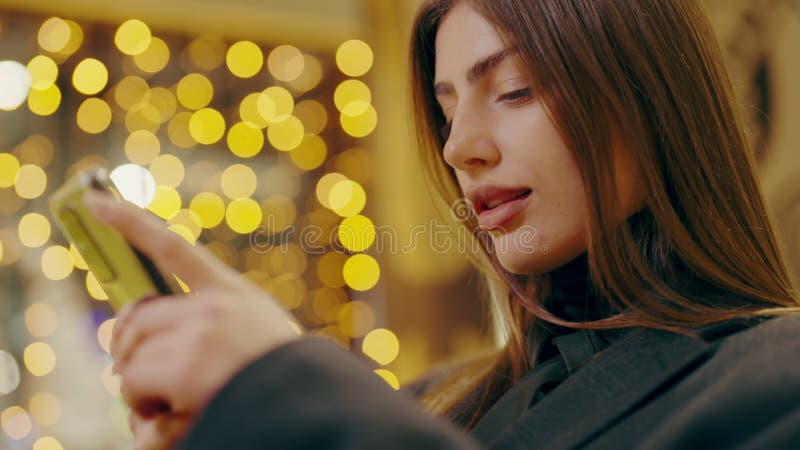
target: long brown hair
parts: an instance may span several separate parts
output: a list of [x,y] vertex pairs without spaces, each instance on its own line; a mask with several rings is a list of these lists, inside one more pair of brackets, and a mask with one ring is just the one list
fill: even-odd
[[[576,159],[582,173],[589,209],[587,261],[590,279],[609,314],[592,321],[574,322],[558,317],[547,309],[548,275],[512,275],[497,262],[489,239],[481,239],[473,219],[462,222],[481,243],[482,253],[471,256],[494,290],[494,306],[507,333],[507,343],[490,370],[471,370],[459,382],[428,396],[429,406],[471,427],[496,399],[527,370],[549,328],[547,324],[572,328],[650,327],[692,335],[693,328],[739,316],[796,312],[798,303],[765,210],[763,198],[716,39],[700,7],[692,0],[558,0],[536,1],[506,0],[427,0],[419,8],[411,40],[412,97],[420,151],[429,177],[449,204],[462,197],[453,173],[442,158],[444,118],[433,93],[436,33],[443,18],[457,1],[465,2],[494,26],[508,48],[518,49],[522,65],[549,116]],[[611,145],[616,133],[638,162],[647,196],[644,209],[619,225]],[[533,346],[525,342],[533,335]]]

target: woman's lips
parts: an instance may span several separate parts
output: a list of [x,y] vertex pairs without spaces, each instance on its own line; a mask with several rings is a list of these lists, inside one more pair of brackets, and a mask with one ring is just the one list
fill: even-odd
[[481,211],[478,216],[478,222],[480,227],[487,230],[494,230],[500,228],[518,214],[525,206],[527,200],[530,196],[532,192],[529,190],[520,195],[493,208]]

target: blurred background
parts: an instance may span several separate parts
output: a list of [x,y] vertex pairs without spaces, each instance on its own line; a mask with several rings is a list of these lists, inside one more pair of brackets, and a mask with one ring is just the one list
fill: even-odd
[[[419,0],[322,0],[200,1],[0,0],[0,449],[56,449],[107,450],[124,448],[131,441],[117,381],[110,371],[108,344],[114,321],[104,293],[75,250],[67,244],[47,211],[47,196],[77,170],[99,164],[107,167],[125,196],[168,221],[170,229],[214,254],[274,295],[310,329],[371,360],[377,374],[396,387],[410,381],[440,361],[465,355],[492,344],[479,280],[457,245],[442,245],[436,236],[448,220],[440,216],[421,176],[410,131],[406,54],[408,29]],[[769,205],[795,279],[800,268],[800,160],[800,85],[800,3],[794,0],[704,0],[719,39],[738,94]]]

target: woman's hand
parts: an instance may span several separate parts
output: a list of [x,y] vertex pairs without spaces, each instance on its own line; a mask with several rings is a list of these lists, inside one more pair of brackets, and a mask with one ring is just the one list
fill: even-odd
[[114,328],[111,346],[115,372],[121,376],[122,394],[143,426],[138,427],[149,435],[169,421],[171,431],[181,423],[177,418],[187,418],[182,422],[186,427],[212,398],[237,372],[262,355],[280,345],[300,337],[290,323],[293,318],[276,300],[222,263],[202,248],[194,247],[146,212],[127,202],[120,203],[108,195],[93,193],[86,195],[86,203],[98,218],[116,228],[134,246],[165,270],[174,273],[191,287],[191,295],[177,295],[146,300],[121,310]]

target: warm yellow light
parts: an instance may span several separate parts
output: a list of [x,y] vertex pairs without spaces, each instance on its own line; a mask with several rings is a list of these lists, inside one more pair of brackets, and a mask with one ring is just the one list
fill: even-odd
[[367,136],[373,132],[377,125],[378,118],[377,113],[373,106],[369,105],[363,114],[355,116],[348,115],[343,112],[340,116],[340,124],[343,130],[349,135],[358,138],[362,138]]
[[362,349],[363,353],[382,365],[388,365],[396,359],[399,353],[399,340],[393,332],[387,329],[376,329],[369,332],[364,338],[362,345]]
[[66,45],[60,50],[56,52],[60,58],[65,59],[75,53],[80,47],[83,41],[84,36],[81,27],[74,21],[68,19],[64,21],[68,24],[70,31],[69,39]]
[[344,180],[337,183],[330,189],[329,198],[330,209],[342,217],[349,217],[360,213],[363,209],[366,203],[366,195],[364,190],[357,182],[350,180]]
[[62,51],[67,45],[70,39],[71,31],[69,24],[61,18],[55,17],[51,17],[42,24],[39,30],[37,40],[40,47],[49,52],[56,53]]
[[311,310],[318,319],[326,323],[334,322],[338,320],[338,316],[339,308],[348,300],[346,295],[342,289],[338,289],[327,287],[315,289],[312,295],[311,306]]
[[306,133],[316,134],[319,135],[324,131],[327,125],[328,117],[324,106],[316,100],[305,100],[300,102],[295,106],[293,114],[300,119],[304,126]]
[[13,186],[20,168],[19,160],[13,155],[9,153],[0,153],[0,188],[7,188]]
[[329,200],[331,189],[339,182],[347,180],[347,177],[339,173],[333,172],[335,173],[329,173],[321,177],[317,183],[316,188],[316,195],[318,202],[327,208],[331,208],[331,204]]
[[18,227],[18,233],[20,241],[25,247],[34,248],[40,247],[48,241],[51,235],[51,227],[49,221],[44,215],[37,213],[27,213],[20,219]]
[[32,164],[44,168],[52,161],[54,150],[52,142],[45,136],[38,134],[33,134],[18,145],[16,149],[20,162],[27,164]]
[[324,140],[318,136],[313,134],[306,134],[300,146],[291,151],[290,157],[292,161],[298,168],[309,171],[320,167],[324,162],[327,155],[327,146]]
[[41,268],[45,277],[55,281],[64,279],[72,273],[74,267],[68,247],[57,245],[46,248],[41,257]]
[[57,424],[61,415],[61,407],[57,398],[53,395],[47,392],[39,392],[31,396],[29,403],[29,407],[30,413],[36,422],[43,427],[50,427]]
[[156,189],[156,185],[151,173],[147,169],[135,164],[124,164],[114,168],[111,172],[110,177],[123,198],[143,208],[152,202]]
[[180,103],[189,109],[195,110],[203,108],[209,104],[213,97],[213,86],[209,79],[201,74],[195,73],[184,76],[179,82],[177,86],[177,97]]
[[97,98],[89,98],[84,100],[78,109],[76,118],[78,126],[84,131],[91,134],[97,134],[103,132],[109,127],[112,119],[112,112],[110,107],[104,100]]
[[47,176],[43,169],[37,166],[29,164],[25,164],[20,167],[15,182],[15,189],[18,195],[25,199],[34,199],[40,197],[46,189],[47,183]]
[[108,72],[104,64],[99,60],[92,58],[86,58],[79,63],[74,70],[72,79],[74,87],[81,93],[88,95],[93,95],[101,91],[106,85],[108,81]]
[[11,111],[17,109],[29,97],[31,88],[31,76],[26,67],[22,64],[16,61],[10,60],[0,61],[0,84],[3,88],[0,91],[0,110]]
[[125,126],[129,133],[139,130],[147,130],[151,132],[156,133],[159,129],[162,121],[158,110],[149,103],[140,103],[125,114]]
[[238,122],[231,127],[228,133],[227,138],[228,147],[234,155],[243,158],[249,158],[256,155],[262,150],[264,143],[264,135],[262,130],[255,125],[249,122]]
[[122,79],[116,86],[114,90],[114,99],[121,108],[127,111],[132,109],[136,106],[149,101],[150,95],[150,89],[147,81],[138,76],[130,75]]
[[224,170],[220,180],[220,185],[223,192],[228,198],[235,199],[241,197],[249,197],[255,192],[257,185],[257,178],[254,172],[249,166],[242,164],[234,164]]
[[203,229],[201,220],[197,213],[196,213],[190,209],[182,209],[171,218],[168,222],[170,226],[169,229],[183,236],[188,241],[193,244],[199,239]]
[[149,45],[145,51],[132,57],[135,64],[143,71],[149,73],[156,73],[163,69],[168,63],[170,55],[169,49],[166,43],[161,39],[156,37],[152,37]]
[[295,204],[287,197],[279,195],[273,195],[264,200],[261,204],[264,215],[264,222],[267,232],[272,233],[277,233],[283,231],[295,221],[297,212]]
[[264,90],[258,98],[258,110],[260,115],[268,122],[272,124],[283,122],[291,116],[294,108],[294,99],[289,91],[281,87],[273,86]]
[[334,95],[334,101],[336,106],[339,111],[348,116],[356,117],[365,113],[371,105],[372,98],[370,88],[362,81],[350,79],[343,82],[336,88]]
[[52,115],[59,107],[62,97],[61,92],[55,84],[52,84],[44,89],[31,89],[28,95],[27,103],[30,111],[37,115],[44,116]]
[[[255,92],[247,95],[240,104],[239,109],[239,114],[242,121],[248,122],[262,129],[267,127],[269,123],[259,112],[258,105],[258,101],[262,94],[261,92]],[[274,102],[272,106],[274,107]]]
[[161,145],[157,136],[152,132],[145,130],[137,130],[130,134],[126,140],[124,146],[124,152],[128,160],[134,164],[143,165],[150,164],[160,153]]
[[183,182],[185,171],[184,165],[178,157],[168,154],[164,154],[154,158],[150,164],[149,169],[154,178],[156,184],[177,187]]
[[234,231],[241,234],[247,234],[256,230],[261,223],[262,217],[262,212],[260,207],[257,202],[249,198],[238,198],[229,203],[226,210],[226,221],[230,228]]
[[320,281],[326,286],[333,288],[339,288],[345,286],[345,282],[343,276],[343,267],[348,258],[348,256],[342,253],[336,252],[328,252],[319,259],[317,266],[317,275]]
[[364,291],[371,289],[378,281],[380,274],[380,268],[376,260],[370,256],[365,254],[357,254],[349,257],[343,268],[343,274],[345,281],[353,290]]
[[43,436],[36,440],[33,445],[32,450],[63,450],[63,447],[59,441],[55,438],[51,436]]
[[174,94],[168,89],[159,86],[150,90],[150,97],[148,103],[154,107],[158,112],[162,123],[171,119],[176,113],[178,103]]
[[298,78],[304,70],[305,60],[302,53],[296,47],[289,45],[282,45],[277,47],[269,54],[268,61],[268,68],[273,77],[280,81],[289,82]]
[[395,390],[399,390],[400,386],[399,381],[395,374],[390,371],[386,369],[375,369],[374,373],[379,376],[388,384]]
[[342,333],[349,337],[354,338],[362,337],[368,333],[374,326],[375,322],[375,317],[373,309],[369,304],[359,301],[352,301],[342,305],[339,310],[338,317],[339,327]]
[[31,87],[35,89],[44,89],[55,82],[58,74],[58,68],[55,62],[50,58],[44,55],[37,55],[31,59],[27,65],[27,69],[31,77]]
[[30,417],[24,409],[18,406],[10,406],[0,414],[0,424],[7,435],[15,440],[21,440],[27,437],[30,433],[32,429],[32,425]]
[[304,69],[300,76],[288,83],[290,87],[299,92],[306,92],[316,87],[322,79],[322,66],[318,59],[310,55],[304,55]]
[[25,309],[25,323],[28,331],[34,338],[44,338],[53,334],[56,330],[58,326],[58,316],[56,310],[48,304],[42,303],[33,303]]
[[303,141],[305,135],[305,131],[302,123],[296,116],[290,116],[281,122],[272,124],[268,129],[267,134],[268,139],[271,145],[278,150],[283,151],[291,151],[298,147]]
[[109,299],[107,294],[99,283],[95,275],[91,271],[87,271],[86,275],[85,284],[88,293],[93,299],[101,301],[105,301]]
[[341,244],[347,249],[353,252],[361,252],[366,250],[374,243],[376,236],[375,226],[369,218],[361,215],[354,215],[343,220],[338,229],[338,238]]
[[49,344],[42,342],[35,342],[28,345],[23,352],[23,358],[25,366],[32,375],[39,377],[47,375],[51,373],[55,367],[56,363],[56,357],[52,348]]
[[189,130],[193,139],[200,143],[209,145],[218,142],[224,134],[225,130],[225,122],[223,116],[216,110],[209,108],[204,108],[193,113],[189,122]]
[[249,78],[257,74],[261,69],[263,65],[263,54],[260,48],[255,43],[248,41],[239,41],[234,44],[228,49],[226,57],[226,64],[231,73],[240,78]]
[[308,296],[308,291],[307,286],[303,279],[293,274],[281,274],[270,280],[270,291],[282,304],[285,308],[290,310],[295,309],[302,305]]
[[168,126],[168,134],[171,142],[181,148],[190,148],[197,144],[197,142],[192,135],[189,128],[190,121],[193,114],[189,112],[178,112],[171,119]]
[[188,47],[188,53],[191,63],[199,69],[206,72],[213,70],[220,66],[225,61],[226,51],[226,45],[224,41],[221,37],[214,35],[202,35],[190,43]]
[[121,52],[127,55],[137,55],[146,51],[150,45],[152,38],[151,32],[148,26],[142,21],[135,19],[130,19],[121,24],[115,34],[114,40],[117,47]]
[[88,270],[88,266],[87,266],[85,261],[78,251],[74,244],[70,243],[69,250],[72,258],[73,264],[77,269],[84,270]]
[[369,182],[373,174],[372,170],[373,164],[370,154],[362,148],[354,147],[338,154],[335,159],[333,166],[335,170],[356,181],[363,185]]
[[369,45],[360,40],[349,40],[340,45],[336,53],[336,61],[339,68],[344,74],[353,77],[359,77],[367,73],[373,65],[373,53]]
[[105,320],[98,328],[97,331],[97,336],[98,342],[100,346],[105,352],[110,353],[110,343],[114,327],[116,320],[115,318]]
[[226,209],[224,201],[216,194],[209,192],[203,192],[198,194],[191,200],[189,209],[199,216],[203,228],[213,228],[220,224],[224,218]]
[[160,217],[167,220],[176,214],[181,208],[182,201],[178,192],[171,186],[160,185],[156,187],[155,195],[152,202],[146,208]]

